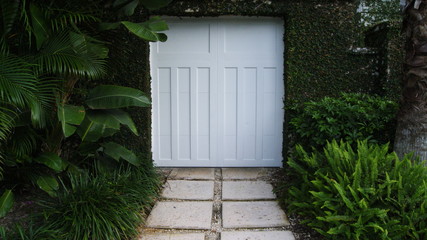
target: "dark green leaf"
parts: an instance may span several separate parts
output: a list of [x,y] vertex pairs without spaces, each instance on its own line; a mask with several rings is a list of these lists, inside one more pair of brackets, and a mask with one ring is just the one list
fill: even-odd
[[43,176],[38,176],[36,182],[39,187],[46,192],[51,196],[56,196],[56,192],[54,191],[58,190],[59,186],[59,185],[56,179],[52,176],[45,175]]
[[140,166],[141,161],[133,152],[118,144],[113,142],[109,142],[101,145],[104,147],[104,153],[117,161],[120,161],[120,159],[123,159],[132,164],[136,166]]
[[0,218],[4,217],[9,212],[13,205],[14,201],[14,196],[11,190],[5,190],[5,191],[0,198]]
[[125,5],[121,8],[120,8],[118,12],[119,16],[129,16],[133,15],[135,10],[139,3],[139,0],[133,0]]
[[37,162],[43,164],[56,171],[59,172],[63,170],[64,170],[64,166],[66,167],[63,162],[63,161],[57,154],[49,152],[44,152],[46,153],[42,153],[41,155],[34,159]]
[[83,120],[85,116],[85,111],[83,107],[82,106],[62,105],[64,106],[60,105],[58,107],[58,118],[61,123],[64,135],[68,137],[75,133],[76,127],[71,125],[80,125]]
[[42,45],[47,39],[49,36],[49,31],[47,23],[46,25],[46,20],[43,13],[40,8],[33,4],[31,4],[30,7],[31,16],[32,20],[32,32],[35,36],[36,40],[37,49],[40,49]]

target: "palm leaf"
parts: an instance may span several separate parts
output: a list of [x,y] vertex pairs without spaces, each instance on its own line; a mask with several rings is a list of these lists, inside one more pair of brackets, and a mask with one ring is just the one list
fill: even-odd
[[64,31],[53,38],[49,40],[41,50],[39,55],[36,56],[35,61],[38,67],[36,71],[40,73],[57,74],[69,74],[92,78],[98,78],[105,74],[105,64],[106,48],[101,44],[95,42],[88,38],[83,39],[77,36],[78,34],[71,33],[67,31]]
[[51,27],[53,31],[55,31],[59,32],[66,29],[71,26],[80,24],[86,22],[86,23],[91,22],[100,22],[100,19],[90,14],[88,14],[77,12],[73,12],[62,10],[53,9],[51,12],[52,15],[56,15],[50,18]]
[[87,98],[86,103],[90,108],[95,109],[110,109],[126,107],[135,106],[142,107],[146,107],[150,106],[150,101],[148,97],[141,91],[137,89],[126,87],[111,85],[102,85],[95,88],[89,93]]
[[0,100],[20,107],[25,107],[30,102],[35,101],[35,97],[34,92],[38,90],[36,86],[38,81],[36,77],[33,73],[31,67],[33,66],[19,58],[14,56],[10,56],[0,55]]

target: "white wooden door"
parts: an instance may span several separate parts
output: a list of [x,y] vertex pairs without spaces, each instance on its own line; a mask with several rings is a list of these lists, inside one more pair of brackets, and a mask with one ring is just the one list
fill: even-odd
[[151,43],[150,58],[151,64],[153,108],[152,112],[153,122],[152,142],[154,162],[157,166],[230,167],[276,167],[282,165],[283,107],[284,88],[283,81],[283,21],[275,18],[227,18],[199,18],[167,19],[170,29],[167,33],[168,41],[164,43]]

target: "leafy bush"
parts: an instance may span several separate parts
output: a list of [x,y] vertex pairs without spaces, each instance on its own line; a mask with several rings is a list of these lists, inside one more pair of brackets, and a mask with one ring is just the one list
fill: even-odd
[[144,210],[152,205],[159,186],[159,182],[153,167],[147,166],[137,168],[132,166],[123,167],[113,173],[93,175],[87,173],[83,173],[79,175],[69,175],[70,183],[63,183],[63,187],[58,192],[57,198],[50,198],[40,203],[42,207],[44,220],[45,224],[51,225],[61,233],[59,239],[69,240],[80,239],[128,239],[137,234],[137,227],[142,222],[144,215]]
[[394,132],[394,128],[390,127],[397,111],[397,104],[384,98],[357,93],[343,93],[340,98],[336,98],[326,97],[318,101],[306,102],[303,107],[299,106],[294,106],[290,108],[292,115],[290,122],[290,130],[295,132],[297,142],[306,146],[313,146],[319,149],[325,145],[326,141],[334,139],[338,140],[343,139],[350,143],[368,138],[374,141],[385,143],[393,139],[390,130]]
[[357,148],[353,150],[349,143],[338,143],[334,141],[326,145],[323,153],[315,151],[309,155],[301,146],[297,146],[295,155],[288,163],[293,171],[295,180],[285,197],[291,212],[305,216],[307,225],[331,239],[427,239],[427,167],[422,163],[413,163],[410,156],[406,156],[400,161],[395,153],[389,153],[388,145],[369,144],[366,140],[357,142]]

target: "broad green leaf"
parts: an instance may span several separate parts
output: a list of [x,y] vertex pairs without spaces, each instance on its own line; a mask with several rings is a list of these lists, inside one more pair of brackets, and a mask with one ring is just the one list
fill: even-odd
[[99,140],[100,138],[105,137],[111,136],[118,132],[118,129],[109,128],[104,124],[100,124],[92,121],[87,118],[85,118],[85,119],[82,123],[77,129],[77,134],[81,137],[82,141],[91,142],[95,142]]
[[43,176],[38,176],[36,182],[39,187],[46,192],[51,196],[56,196],[56,195],[55,191],[58,190],[59,186],[59,185],[56,179],[52,176],[45,175]]
[[154,41],[159,41],[157,34],[148,28],[145,24],[129,22],[127,21],[122,21],[121,23],[131,32],[140,38],[145,39],[143,40],[151,41],[156,42]]
[[87,116],[89,120],[97,124],[99,124],[105,126],[106,128],[110,128],[118,130],[120,129],[120,123],[117,119],[112,116],[108,110],[91,110],[87,112]]
[[140,0],[141,4],[146,8],[150,10],[153,10],[161,8],[166,6],[173,0]]
[[120,129],[120,124],[126,125],[135,135],[138,135],[138,132],[136,126],[131,117],[128,113],[122,110],[118,109],[107,109],[105,110],[91,110],[88,112],[88,116],[90,120],[95,122],[99,124],[103,124],[110,128],[116,129]]
[[5,191],[0,198],[0,218],[4,217],[9,212],[13,205],[14,201],[14,196],[11,190],[5,190]]
[[140,166],[141,161],[134,153],[121,145],[118,144],[113,142],[109,142],[101,145],[104,147],[104,153],[117,161],[120,161],[120,159],[123,159],[132,164],[136,166]]
[[101,85],[91,90],[87,97],[86,104],[92,109],[112,109],[117,108],[128,107],[133,106],[146,107],[150,106],[150,101],[148,97],[141,91],[137,89],[126,87],[111,85]]
[[49,33],[48,24],[46,24],[46,20],[43,13],[40,8],[33,4],[31,4],[30,7],[31,16],[32,20],[32,32],[35,36],[36,40],[37,49],[40,49],[42,45],[46,40],[49,36]]
[[64,170],[64,163],[62,159],[56,154],[51,152],[46,152],[42,154],[33,160],[37,162],[43,164],[56,171],[59,172],[63,170]]
[[153,16],[155,17],[152,17],[147,21],[144,23],[147,24],[149,29],[153,31],[164,31],[169,30],[169,28],[166,22],[159,17],[157,16]]
[[134,0],[121,7],[118,12],[119,16],[129,16],[133,15],[135,10],[139,3],[139,0]]
[[58,118],[61,123],[61,124],[65,137],[67,137],[71,136],[75,132],[77,128],[71,125],[80,125],[83,120],[85,116],[85,111],[83,107],[82,106],[62,105],[64,106],[59,105],[58,108]]

